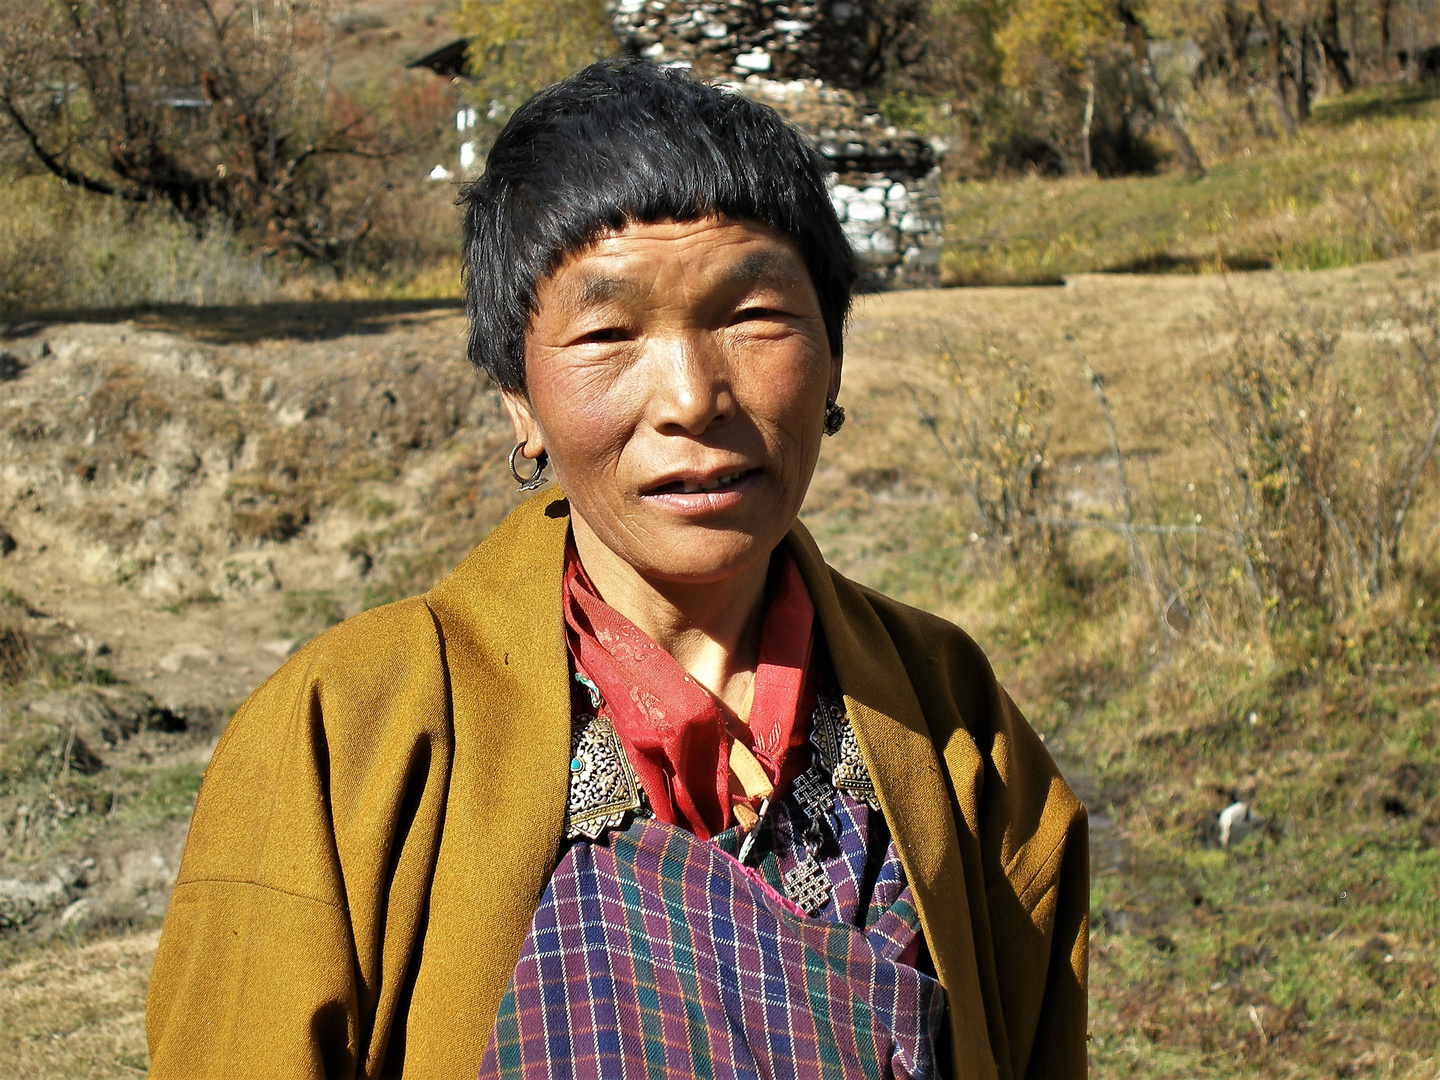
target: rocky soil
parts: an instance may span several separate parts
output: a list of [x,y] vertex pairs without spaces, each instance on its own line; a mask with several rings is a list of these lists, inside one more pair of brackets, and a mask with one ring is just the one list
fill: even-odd
[[[425,588],[489,530],[517,500],[503,460],[511,442],[495,396],[462,362],[465,323],[457,307],[337,304],[163,312],[0,327],[0,1064],[0,1074],[47,1078],[144,1074],[143,1000],[156,938],[202,772],[229,712],[302,641],[346,614]],[[1149,473],[1181,480],[1207,476],[1203,414],[1191,403],[1204,387],[1214,327],[1232,293],[1247,303],[1353,311],[1440,275],[1435,255],[1410,262],[1298,275],[1223,278],[1083,276],[1058,289],[915,290],[862,298],[847,336],[843,432],[825,445],[803,515],[830,561],[848,575],[959,622],[975,636],[1091,805],[1097,888],[1106,908],[1099,947],[1096,1037],[1110,1039],[1110,1064],[1095,1075],[1131,1075],[1129,1048],[1154,1042],[1129,1010],[1158,1008],[1155,995],[1191,993],[1204,1004],[1163,1028],[1176,1038],[1220,1024],[1225,1014],[1209,958],[1256,939],[1243,904],[1229,930],[1182,891],[1168,868],[1155,876],[1170,897],[1135,915],[1157,885],[1133,869],[1135,822],[1108,810],[1085,747],[1072,734],[1107,666],[1087,666],[1033,648],[1023,592],[979,579],[958,590],[970,541],[955,530],[963,490],[932,434],[970,406],[946,357],[961,356],[967,379],[998,353],[1033,366],[1055,390],[1052,446],[1059,503],[1075,513],[1115,512],[1108,435],[1075,355],[1077,346],[1104,375],[1125,440]],[[1374,958],[1371,925],[1322,939],[1341,972],[1349,954]],[[1369,1013],[1339,1031],[1361,1061]],[[1217,874],[1218,838],[1195,854],[1195,865]],[[1421,829],[1419,814],[1405,821],[1374,810],[1389,828]],[[1237,997],[1238,1033],[1255,1024]],[[1232,792],[1205,812],[1206,822],[1241,794]],[[1277,920],[1292,904],[1275,888]]]
[[356,610],[422,589],[489,530],[513,502],[503,460],[510,437],[495,396],[463,361],[463,320],[455,310],[342,305],[148,316],[123,321],[11,326],[0,340],[0,758],[0,935],[45,935],[75,927],[142,924],[163,913],[199,778],[228,712],[305,639]]

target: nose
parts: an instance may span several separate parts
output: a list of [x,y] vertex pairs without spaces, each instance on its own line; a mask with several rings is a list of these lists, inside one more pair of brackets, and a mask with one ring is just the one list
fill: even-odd
[[649,419],[654,429],[663,434],[686,434],[696,437],[734,417],[737,407],[723,350],[703,330],[677,335],[655,342],[649,369]]

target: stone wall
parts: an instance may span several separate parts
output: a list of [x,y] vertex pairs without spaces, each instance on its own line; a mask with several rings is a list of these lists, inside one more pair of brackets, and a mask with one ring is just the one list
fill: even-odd
[[748,0],[612,0],[612,25],[626,53],[689,68],[702,77],[728,83],[739,92],[775,107],[812,140],[832,171],[830,186],[835,206],[865,273],[865,289],[938,285],[943,230],[937,153],[924,138],[890,127],[855,88],[860,84],[873,14],[873,0],[781,0],[772,4]]
[[777,79],[818,78],[832,86],[854,90],[863,74],[873,0],[780,0],[768,3],[757,0],[613,0],[612,16],[614,29],[627,51],[661,63],[686,62],[705,78],[758,74]]

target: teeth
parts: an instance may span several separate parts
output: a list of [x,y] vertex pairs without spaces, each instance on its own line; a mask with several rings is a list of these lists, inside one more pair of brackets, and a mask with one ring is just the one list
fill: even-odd
[[684,494],[700,493],[717,490],[736,481],[743,474],[739,472],[719,477],[711,481],[697,482],[684,482],[680,490]]

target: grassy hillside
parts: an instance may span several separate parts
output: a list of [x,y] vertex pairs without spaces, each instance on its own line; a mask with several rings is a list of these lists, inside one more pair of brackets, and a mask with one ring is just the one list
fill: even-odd
[[[1440,275],[1435,256],[1418,261],[1312,274],[1134,278],[1082,276],[1063,289],[999,289],[876,298],[861,309],[846,387],[856,425],[820,480],[807,515],[832,559],[881,588],[952,617],[975,635],[1092,810],[1092,1061],[1097,1078],[1436,1076],[1440,1041],[1440,751],[1437,747],[1437,552],[1440,518],[1434,462],[1426,474],[1402,573],[1377,596],[1338,615],[1311,608],[1280,618],[1247,601],[1237,553],[1201,529],[1229,532],[1230,463],[1215,434],[1226,413],[1217,391],[1247,327],[1265,336],[1330,321],[1339,334],[1336,363],[1362,419],[1398,363],[1399,300]],[[967,487],[972,458],[957,469],[926,429],[947,435],[987,419],[1012,417],[1018,372],[1030,381],[1027,423],[1050,432],[1040,497],[1053,516],[1123,521],[1123,495],[1104,413],[1086,380],[1086,362],[1103,378],[1139,522],[1197,526],[1197,533],[1141,537],[1139,569],[1119,534],[1099,527],[1019,537],[1015,550],[986,532]],[[1242,799],[1258,819],[1248,835],[1222,847],[1218,814]],[[1168,606],[1160,629],[1143,571],[1161,579]],[[1433,341],[1434,299],[1421,318],[1420,341]]]
[[[1440,248],[1440,88],[1398,83],[1321,101],[1311,124],[1294,140],[1248,138],[1231,132],[1214,143],[1208,176],[1197,180],[1175,173],[1115,179],[1029,177],[949,183],[944,190],[948,237],[942,277],[950,285],[1054,284],[1073,274],[1093,272],[1151,273],[1340,267]],[[11,197],[0,205],[0,311],[87,308],[173,303],[211,305],[274,299],[451,298],[459,293],[458,238],[451,185],[412,185],[396,213],[378,223],[394,256],[381,270],[364,270],[339,279],[327,271],[249,251],[222,230],[200,239],[157,208],[128,210],[65,188],[46,176],[8,179]],[[383,46],[386,65],[425,34],[364,28],[344,37],[346,63]],[[429,169],[429,158],[407,164],[400,173],[413,179]],[[415,24],[433,36],[443,25]]]
[[1401,84],[1369,88],[1319,102],[1313,120],[1295,140],[1234,139],[1199,180],[1176,173],[1116,179],[1009,179],[948,184],[946,191],[948,245],[943,270],[948,284],[1053,283],[1073,273],[1199,271],[1218,267],[1312,269],[1347,265],[1440,247],[1440,87]]
[[[954,620],[976,637],[1093,812],[1092,1062],[1096,1078],[1436,1077],[1440,1039],[1440,758],[1436,676],[1440,639],[1440,503],[1433,461],[1417,494],[1401,570],[1375,597],[1341,612],[1297,608],[1282,619],[1250,599],[1232,549],[1201,532],[1139,538],[1145,567],[1181,595],[1157,624],[1150,590],[1120,535],[1103,528],[1016,531],[1013,545],[986,527],[968,488],[977,462],[1004,437],[965,453],[964,423],[1021,414],[1036,438],[1048,432],[1031,508],[1066,519],[1121,521],[1125,510],[1110,433],[1084,367],[1102,375],[1139,522],[1230,532],[1218,390],[1247,326],[1275,345],[1277,330],[1327,322],[1337,328],[1336,377],[1348,382],[1361,435],[1400,359],[1417,311],[1440,329],[1436,307],[1405,308],[1440,271],[1434,256],[1307,274],[1078,276],[1065,288],[954,290],[866,297],[856,312],[847,350],[845,430],[827,442],[804,515],[830,560],[853,577]],[[0,394],[51,417],[18,465],[54,459],[96,466],[83,489],[56,474],[23,515],[0,509],[20,546],[0,563],[0,584],[44,609],[57,641],[105,641],[106,687],[63,665],[0,693],[0,713],[38,693],[117,698],[143,686],[157,701],[233,703],[268,673],[296,640],[370,603],[426,586],[514,502],[504,471],[504,424],[489,392],[474,395],[463,425],[426,435],[438,402],[456,398],[464,323],[457,311],[293,306],[205,315],[162,311],[131,322],[36,326],[8,345],[32,364]],[[36,1077],[122,1074],[142,1069],[141,995],[165,887],[149,869],[141,899],[32,943],[0,938],[0,1055]],[[152,386],[166,404],[134,413],[136,424],[190,423],[219,439],[238,424],[259,444],[309,447],[304,491],[263,453],[231,464],[208,452],[185,486],[144,511],[191,562],[129,575],[108,573],[92,527],[111,476],[109,441],[90,444],[62,375],[117,364],[154,370],[190,358]],[[145,870],[152,850],[170,864],[212,731],[197,721],[188,732],[147,731],[94,749],[104,763],[62,792],[72,805],[89,791],[93,813],[56,822],[40,843],[15,844],[1,879],[75,847]],[[303,527],[249,540],[239,552],[267,579],[178,601],[160,587],[182,571],[224,579],[226,502],[271,483],[277,496],[308,498]],[[31,770],[0,792],[0,828],[19,803],[39,807],[58,731],[34,708],[13,717],[13,760]],[[1253,829],[1222,846],[1217,815],[1237,799],[1254,809]],[[1399,432],[1400,410],[1379,426]]]

